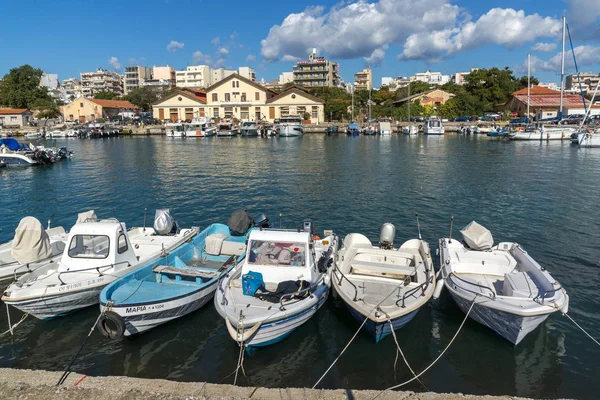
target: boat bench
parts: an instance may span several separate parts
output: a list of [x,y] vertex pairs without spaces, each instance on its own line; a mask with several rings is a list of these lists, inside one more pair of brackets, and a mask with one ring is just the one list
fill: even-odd
[[539,291],[538,287],[529,275],[525,272],[515,272],[504,274],[504,280],[502,290],[502,294],[506,296],[528,298],[532,298],[538,295]]
[[453,263],[453,269],[458,273],[487,274],[502,276],[516,267],[517,263],[515,259],[507,252],[501,251],[482,252],[480,251],[458,251],[454,254],[459,263]]
[[228,238],[232,239],[229,235],[223,234],[211,234],[206,237],[205,242],[205,252],[210,255],[219,255],[240,256],[246,251],[245,237],[244,241],[226,240]]
[[379,263],[370,262],[352,261],[350,264],[351,267],[350,274],[357,275],[361,275],[390,278],[395,279],[404,279],[408,276],[413,275],[416,271],[414,267],[410,267],[410,263],[403,265],[398,265]]

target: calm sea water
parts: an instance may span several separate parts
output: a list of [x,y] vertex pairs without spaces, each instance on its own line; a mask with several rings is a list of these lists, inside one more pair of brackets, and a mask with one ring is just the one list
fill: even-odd
[[[496,240],[518,241],[566,287],[571,298],[570,315],[595,336],[600,337],[600,302],[596,289],[600,281],[600,217],[597,212],[600,195],[600,150],[576,148],[567,143],[509,143],[494,141],[482,136],[355,138],[308,135],[302,138],[261,139],[249,138],[172,139],[160,138],[124,138],[97,140],[63,140],[75,153],[74,159],[48,167],[0,170],[0,243],[11,239],[20,218],[28,215],[70,228],[79,212],[93,208],[100,217],[116,217],[131,226],[141,226],[146,207],[150,225],[156,208],[168,207],[182,226],[205,226],[213,222],[224,222],[232,211],[239,208],[268,213],[275,224],[296,226],[305,218],[312,218],[318,231],[333,228],[341,237],[350,232],[362,232],[376,242],[380,223],[391,222],[397,226],[397,244],[417,235],[415,213],[420,216],[423,237],[436,249],[438,238],[448,236],[450,216],[455,216],[455,232],[474,219],[491,229]],[[547,397],[597,398],[596,380],[600,374],[600,349],[563,316],[555,314],[515,348],[488,329],[469,319],[447,354],[420,380],[431,391]],[[94,332],[73,370],[92,375],[119,375],[187,381],[232,382],[227,376],[236,368],[238,349],[211,303],[200,311],[129,340],[111,341]],[[343,348],[358,326],[338,300],[331,298],[315,317],[282,342],[245,357],[246,378],[241,384],[281,387],[311,387]],[[29,318],[16,329],[15,338],[0,337],[0,367],[64,370],[99,314],[95,307],[46,323]],[[362,332],[320,386],[330,388],[381,389],[413,377],[401,360],[394,374],[395,345],[391,336],[376,345],[370,336]],[[447,295],[423,308],[409,325],[397,332],[400,344],[414,371],[421,371],[436,357],[454,335],[464,316]],[[0,310],[0,331],[8,329],[4,304]],[[406,390],[425,391],[419,383],[406,385]],[[12,309],[13,322],[21,315]]]

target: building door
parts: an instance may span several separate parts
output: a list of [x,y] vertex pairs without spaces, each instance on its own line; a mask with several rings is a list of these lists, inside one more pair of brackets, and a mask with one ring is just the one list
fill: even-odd
[[270,120],[274,120],[275,118],[275,107],[270,107],[269,110],[269,118]]
[[159,109],[159,120],[162,121],[165,119],[164,116],[164,109],[160,108],[162,109]]
[[86,117],[84,116],[79,116],[79,123],[85,123],[86,121]]
[[260,121],[262,119],[261,110],[259,107],[256,107],[255,110],[255,117],[256,121]]

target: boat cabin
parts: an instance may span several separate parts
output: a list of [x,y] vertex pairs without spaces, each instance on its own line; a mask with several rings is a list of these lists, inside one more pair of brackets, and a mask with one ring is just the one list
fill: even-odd
[[287,230],[256,230],[250,233],[247,257],[242,269],[243,276],[251,271],[261,273],[265,282],[275,283],[302,280],[313,282],[317,279],[318,273],[314,259],[310,232]]
[[137,258],[128,236],[125,224],[113,219],[78,223],[71,229],[61,261],[61,268],[68,270],[78,270],[116,265],[137,264]]

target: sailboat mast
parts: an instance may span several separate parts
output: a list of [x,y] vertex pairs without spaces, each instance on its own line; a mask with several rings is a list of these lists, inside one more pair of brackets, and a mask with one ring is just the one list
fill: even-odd
[[566,16],[563,16],[562,40],[562,45],[561,68],[561,75],[560,98],[560,103],[559,112],[558,116],[559,120],[562,119],[563,109],[563,101],[564,85],[565,63],[565,52],[566,30]]
[[526,121],[527,125],[529,123],[530,111],[530,87],[531,89],[530,80],[530,76],[531,72],[530,67],[531,69],[530,58],[530,54],[528,54],[528,70],[527,89],[527,110]]
[[351,86],[352,101],[351,112],[352,112],[351,121],[352,122],[354,122],[354,85]]
[[369,88],[369,109],[368,107],[369,113],[369,123],[371,119],[371,88]]
[[410,126],[411,115],[410,104],[410,83],[409,81],[408,88],[408,120]]

